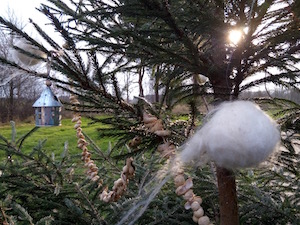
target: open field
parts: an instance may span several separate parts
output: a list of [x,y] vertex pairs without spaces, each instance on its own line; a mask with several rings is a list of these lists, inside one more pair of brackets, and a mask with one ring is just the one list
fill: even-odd
[[[41,127],[31,134],[24,142],[20,150],[23,151],[31,151],[40,141],[45,141],[43,149],[49,153],[54,153],[57,157],[62,153],[64,148],[65,142],[67,142],[69,151],[71,154],[75,154],[80,153],[80,150],[76,147],[77,143],[76,132],[74,129],[74,125],[71,121],[71,119],[62,119],[62,126],[46,127]],[[83,132],[93,140],[102,150],[106,151],[108,145],[110,140],[106,138],[99,138],[99,133],[98,135],[97,129],[105,125],[93,124],[88,124],[92,121],[86,118],[82,118],[82,126]],[[16,136],[15,140],[19,139],[26,134],[36,126],[32,123],[23,123],[19,122],[15,124],[16,130]],[[0,126],[0,134],[6,138],[11,141],[12,139],[12,129],[10,124]],[[0,152],[0,156],[4,156],[5,152]]]

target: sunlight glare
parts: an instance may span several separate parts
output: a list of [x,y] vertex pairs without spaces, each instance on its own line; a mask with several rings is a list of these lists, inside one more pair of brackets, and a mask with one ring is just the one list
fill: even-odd
[[229,33],[229,39],[231,43],[231,44],[236,45],[238,44],[242,37],[242,32],[239,30],[231,30]]

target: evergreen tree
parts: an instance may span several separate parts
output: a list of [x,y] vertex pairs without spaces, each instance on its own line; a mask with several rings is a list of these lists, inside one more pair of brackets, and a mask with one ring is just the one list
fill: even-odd
[[[97,150],[95,145],[95,154],[100,154],[97,163],[104,165],[100,174],[104,175],[110,170],[111,176],[104,179],[104,183],[110,183],[116,168],[112,165],[120,166],[119,160],[133,155],[136,168],[135,183],[129,185],[127,198],[113,206],[117,213],[103,213],[106,221],[117,222],[119,218],[118,212],[131,207],[132,198],[145,181],[159,169],[159,160],[154,152],[164,139],[146,131],[143,122],[142,112],[146,110],[162,120],[165,128],[171,131],[170,141],[177,146],[182,145],[202,118],[197,109],[207,96],[211,96],[210,103],[238,98],[239,92],[261,84],[274,84],[299,89],[299,40],[300,34],[299,5],[296,1],[274,0],[245,0],[233,1],[179,0],[175,1],[159,0],[134,0],[106,1],[94,0],[68,1],[48,0],[49,5],[42,5],[39,10],[48,17],[55,30],[60,33],[64,40],[63,46],[57,42],[32,20],[32,24],[51,48],[46,48],[4,19],[0,18],[1,24],[52,57],[52,70],[62,75],[58,78],[51,78],[61,88],[77,96],[80,102],[73,100],[69,106],[78,112],[110,113],[111,117],[100,120],[95,118],[94,121],[108,124],[112,127],[101,131],[101,135],[118,136],[118,142],[107,154]],[[284,208],[291,209],[296,206],[299,196],[292,199],[286,194],[285,199],[289,202],[281,202],[280,198],[281,190],[274,188],[287,183],[293,183],[291,193],[296,193],[299,174],[293,169],[298,168],[299,162],[287,162],[287,157],[282,157],[282,171],[258,170],[254,175],[238,174],[224,168],[214,167],[217,177],[216,181],[208,166],[196,172],[195,180],[200,182],[202,187],[196,186],[206,200],[207,214],[221,224],[238,224],[236,184],[235,173],[240,187],[245,187],[241,194],[240,223],[267,224],[269,217],[258,210],[267,209],[266,205],[277,209],[280,213],[280,218],[274,215],[271,223],[298,222],[297,213],[292,213],[288,216]],[[160,204],[152,204],[139,220],[141,224],[149,223],[157,213],[153,224],[166,223],[178,224],[191,223],[191,215],[187,216],[183,209],[177,206],[179,199],[164,189],[157,199]],[[144,99],[141,90],[138,104],[131,104],[123,100],[121,93],[122,85],[118,80],[125,72],[137,77],[141,88],[143,71],[156,77],[154,89],[162,95],[155,104],[151,105]],[[277,108],[287,108],[288,118],[283,119],[287,129],[299,127],[299,106],[275,100]],[[190,106],[190,117],[188,121],[173,121],[171,110],[175,105],[185,103]],[[2,58],[1,62],[43,78],[47,76]],[[227,38],[231,30],[238,30],[241,37],[240,41],[232,44]],[[256,185],[256,194],[248,187],[261,178],[269,179],[263,174],[267,172],[270,180],[264,180],[265,186]],[[275,184],[269,181],[280,174],[290,174],[292,181],[280,180]],[[294,159],[298,153],[293,152],[294,145],[286,144],[289,156]],[[138,146],[132,146],[129,143],[137,136],[142,139]],[[260,206],[256,209],[251,207],[252,212],[247,207],[254,202]],[[28,55],[46,61],[38,55],[22,52]],[[273,189],[275,195],[271,197],[265,193]],[[208,82],[201,82],[202,76],[208,77]],[[168,216],[159,214],[159,210],[164,210]],[[219,196],[219,208],[217,203],[216,196]],[[130,148],[124,148],[128,142]],[[252,81],[246,81],[252,76]],[[99,192],[101,188],[94,188]],[[163,204],[164,197],[167,203]],[[250,199],[254,195],[256,199]]]

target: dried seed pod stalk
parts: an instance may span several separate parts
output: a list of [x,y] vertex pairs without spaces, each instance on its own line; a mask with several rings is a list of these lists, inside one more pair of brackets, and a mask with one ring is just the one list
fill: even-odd
[[175,156],[175,152],[176,148],[174,144],[172,144],[168,141],[158,146],[157,151],[160,153],[161,157],[165,158],[169,159],[167,158],[173,157]]
[[169,136],[171,134],[169,130],[164,130],[162,120],[155,117],[155,116],[148,114],[144,112],[143,115],[143,121],[145,126],[151,134],[152,132],[158,136],[163,137]]
[[133,138],[133,139],[129,141],[128,146],[131,148],[135,148],[136,147],[141,143],[142,139],[141,137],[137,136]]
[[127,158],[126,160],[126,164],[123,168],[120,178],[114,182],[114,185],[111,191],[108,191],[108,190],[107,186],[100,195],[100,199],[104,201],[105,202],[113,202],[118,200],[123,194],[126,190],[130,178],[131,178],[134,176],[135,168],[133,164],[133,158]]
[[[82,150],[82,156],[81,158],[84,163],[84,165],[87,169],[88,178],[95,182],[99,182],[99,186],[101,186],[103,182],[100,178],[98,174],[98,168],[94,162],[91,158],[91,153],[87,150],[88,143],[85,138],[84,134],[82,132],[81,123],[82,125],[81,116],[78,112],[78,106],[80,103],[75,95],[70,95],[70,102],[72,105],[72,109],[74,112],[72,120],[75,124],[74,126],[78,140],[76,146]],[[116,201],[120,198],[125,191],[128,184],[129,179],[134,176],[135,169],[132,163],[134,159],[128,158],[121,174],[121,176],[118,180],[114,182],[114,185],[112,191],[108,191],[107,186],[100,195],[100,199],[105,202],[109,202]],[[134,140],[137,142],[138,140]]]
[[[193,183],[191,178],[185,179],[184,175],[184,171],[181,167],[179,162],[176,162],[175,155],[176,147],[168,141],[164,139],[164,143],[158,146],[157,150],[163,158],[174,158],[175,164],[179,164],[174,166],[173,172],[174,176],[174,182],[176,189],[176,194],[183,197],[186,201],[185,205],[185,209],[193,209],[193,221],[201,225],[210,225],[210,221],[208,217],[204,215],[204,211],[201,206],[202,198],[194,194],[192,189],[193,187]],[[143,116],[143,121],[146,128],[148,128],[149,132],[153,133],[157,135],[165,138],[171,134],[171,132],[167,130],[164,130],[163,126],[162,121],[154,116],[144,113]]]
[[101,184],[102,186],[102,181],[98,175],[98,168],[94,162],[95,161],[91,160],[91,155],[87,147],[88,143],[85,138],[85,137],[82,132],[81,124],[82,124],[80,112],[79,114],[78,110],[78,106],[80,103],[75,95],[71,95],[70,98],[70,102],[72,105],[72,109],[74,112],[72,120],[73,123],[75,123],[74,128],[76,131],[76,135],[78,139],[77,142],[77,147],[81,149],[82,151],[82,158],[81,158],[84,163],[84,164],[87,169],[86,173],[87,173],[88,178],[95,182],[98,181],[100,186]]
[[185,180],[184,175],[182,171],[178,171],[174,178],[174,182],[176,189],[176,194],[183,197],[186,202],[184,207],[188,210],[188,209],[192,209],[193,211],[193,220],[194,222],[199,224],[200,225],[209,225],[210,221],[208,217],[204,215],[204,211],[202,207],[201,208],[202,199],[200,196],[196,196],[193,192],[192,187],[193,189],[193,183],[191,178],[189,178]]

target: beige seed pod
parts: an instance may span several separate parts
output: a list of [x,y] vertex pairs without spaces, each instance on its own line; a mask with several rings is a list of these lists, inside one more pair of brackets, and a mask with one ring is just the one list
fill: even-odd
[[193,215],[198,218],[202,217],[204,215],[204,211],[202,207],[201,206],[198,210],[193,212]]
[[104,197],[108,195],[107,188],[108,187],[105,187],[102,192],[99,196],[102,201]]
[[107,203],[111,201],[110,200],[109,196],[104,196],[101,200]]
[[100,177],[97,175],[95,176],[91,179],[94,183],[95,182],[98,181]]
[[194,194],[192,189],[189,189],[183,196],[184,199],[188,201],[193,198]]
[[192,218],[195,223],[198,223],[199,218],[194,216],[194,214]]
[[81,125],[82,124],[76,123],[74,126],[75,129],[79,128]]
[[160,120],[160,119],[156,121],[154,125],[155,126],[153,126],[148,130],[152,133],[154,133],[155,131],[162,130],[163,129],[162,120]]
[[152,129],[153,125],[154,127],[157,122],[157,120],[155,117],[156,120],[152,122],[148,123],[144,123],[145,127],[150,129],[151,127]]
[[184,184],[178,187],[175,192],[176,192],[177,195],[182,195],[186,193],[187,191],[193,187],[193,183],[191,178],[190,178],[186,180]]
[[81,116],[74,116],[71,121],[72,122],[78,122],[76,121],[81,120]]
[[202,202],[202,198],[199,196],[193,196],[195,197],[191,200],[194,202],[198,202],[201,206]]
[[85,159],[90,159],[91,154],[87,151],[83,151],[82,153],[82,157]]
[[94,161],[92,160],[88,160],[84,165],[85,167],[89,167],[94,164]]
[[81,149],[82,149],[84,145],[83,143],[80,143],[76,146]]
[[125,165],[122,170],[122,173],[128,173],[129,169],[127,165]]
[[90,180],[91,179],[97,175],[97,172],[91,172],[89,176]]
[[191,202],[187,201],[184,206],[185,209],[187,210],[191,209]]
[[88,152],[90,154],[88,151],[88,149],[85,145],[82,149],[83,152]]
[[153,133],[157,135],[157,136],[164,137],[168,136],[172,133],[168,130],[158,130]]
[[128,178],[127,180],[127,175],[123,173],[121,173],[121,178],[126,184],[127,182]]
[[79,145],[79,143],[86,144],[87,143],[85,139],[81,138],[79,138],[77,142]]
[[198,224],[199,225],[209,225],[210,222],[209,217],[205,216],[204,216],[200,218],[199,217]]
[[127,158],[126,161],[126,165],[128,166],[132,166],[133,158],[129,157],[131,158]]
[[124,184],[123,180],[120,178],[114,182],[114,185],[117,187],[123,186]]
[[144,112],[143,115],[143,122],[146,123],[151,123],[157,120],[157,118],[155,116],[151,115],[150,115]]
[[86,137],[81,133],[77,133],[77,138],[85,139],[84,138]]
[[132,167],[130,167],[128,171],[129,175],[133,175],[135,171],[136,170]]
[[177,175],[174,179],[174,183],[176,187],[178,187],[184,184],[185,183],[185,179],[183,175],[181,174]]
[[167,159],[174,155],[175,155],[174,151],[165,151],[167,152],[163,152],[161,156],[163,158],[167,158]]
[[124,192],[124,189],[123,188],[119,188],[118,190],[117,188],[116,195],[116,197],[117,195],[119,199],[123,194]]
[[138,146],[141,142],[142,138],[141,140],[141,137],[137,137],[139,136],[135,137],[131,140],[130,140],[128,144],[130,148],[131,147],[132,148]]
[[74,105],[79,105],[80,103],[77,99],[77,98],[73,100],[70,102]]
[[168,142],[167,142],[166,143],[158,145],[157,150],[159,152],[163,152],[164,151],[169,147],[170,143]]
[[71,102],[72,101],[74,100],[77,99],[76,95],[71,94],[69,98]]
[[98,168],[95,164],[92,168],[89,169],[93,172],[98,172]]
[[189,189],[186,188],[185,185],[183,185],[179,186],[176,190],[175,193],[180,196],[181,195],[185,194]]
[[200,205],[197,201],[194,201],[193,203],[192,201],[191,208],[193,211],[197,211],[201,206]]

